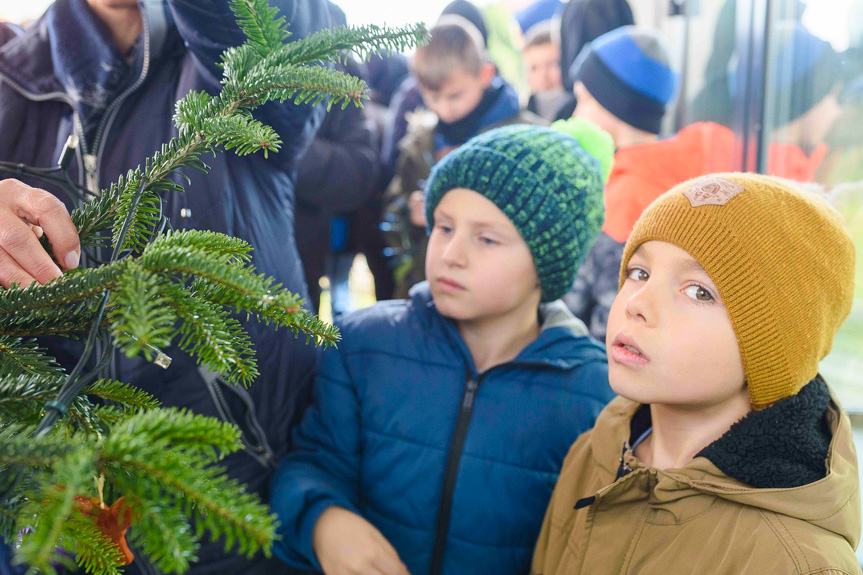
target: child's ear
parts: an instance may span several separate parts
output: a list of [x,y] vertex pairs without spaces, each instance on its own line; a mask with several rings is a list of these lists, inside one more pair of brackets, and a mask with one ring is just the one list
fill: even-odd
[[479,75],[482,81],[484,88],[488,88],[491,84],[497,72],[496,66],[491,62],[487,62],[482,65],[480,70]]

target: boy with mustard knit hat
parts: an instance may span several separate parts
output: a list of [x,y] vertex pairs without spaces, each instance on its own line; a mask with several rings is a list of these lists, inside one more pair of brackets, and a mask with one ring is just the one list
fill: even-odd
[[468,141],[435,166],[425,192],[430,234],[425,267],[428,280],[413,287],[408,300],[385,301],[345,317],[340,324],[342,343],[324,352],[315,386],[315,399],[294,437],[295,450],[281,462],[271,488],[271,504],[281,523],[275,553],[290,564],[331,574],[347,573],[412,574],[470,573],[523,575],[529,568],[534,546],[559,468],[572,441],[592,426],[597,415],[613,395],[608,385],[606,353],[559,299],[569,289],[579,264],[601,227],[603,170],[614,153],[609,141],[582,133],[580,139],[548,128],[513,126],[493,129]]
[[624,249],[619,292],[609,314],[607,346],[611,387],[620,395],[601,412],[595,427],[572,445],[550,504],[534,556],[532,573],[547,575],[735,573],[765,575],[862,573],[854,552],[861,535],[860,490],[849,420],[817,372],[852,304],[855,250],[839,216],[823,199],[787,180],[750,174],[719,174],[687,181],[658,198],[640,218]]

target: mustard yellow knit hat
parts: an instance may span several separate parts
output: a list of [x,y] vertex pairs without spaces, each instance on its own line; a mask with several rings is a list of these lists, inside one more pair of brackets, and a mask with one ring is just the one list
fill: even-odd
[[622,286],[629,260],[640,244],[653,240],[671,243],[693,255],[717,286],[734,329],[743,360],[751,403],[756,411],[796,393],[817,374],[819,361],[829,353],[835,334],[851,310],[854,288],[855,247],[839,215],[824,199],[789,180],[752,174],[732,173],[700,177],[679,185],[655,200],[640,217],[624,249],[620,282]]

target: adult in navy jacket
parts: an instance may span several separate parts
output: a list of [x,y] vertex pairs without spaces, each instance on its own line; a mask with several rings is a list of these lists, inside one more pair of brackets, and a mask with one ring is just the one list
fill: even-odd
[[[225,0],[142,0],[139,13],[137,1],[57,0],[37,22],[0,49],[0,159],[42,167],[54,166],[64,142],[71,133],[80,137],[79,152],[71,167],[71,177],[92,189],[106,187],[128,169],[141,163],[175,133],[172,117],[175,102],[192,90],[219,91],[220,70],[216,64],[223,49],[244,41]],[[260,376],[248,392],[220,386],[210,374],[200,372],[192,358],[175,347],[167,350],[174,363],[165,372],[155,365],[114,356],[111,376],[136,385],[156,396],[165,406],[185,406],[198,413],[237,420],[244,429],[248,449],[229,456],[224,462],[230,474],[266,498],[268,481],[274,462],[287,451],[291,427],[298,421],[313,379],[315,351],[286,330],[276,331],[252,321],[246,323],[257,353]],[[255,112],[256,117],[275,128],[285,142],[282,150],[265,161],[262,154],[240,158],[230,153],[205,159],[212,169],[208,176],[194,173],[185,193],[169,195],[164,209],[176,228],[209,229],[242,238],[252,245],[256,268],[305,298],[306,289],[293,235],[293,174],[297,158],[313,137],[324,111],[307,106],[268,104]],[[279,573],[281,562],[226,557],[221,543],[203,545],[192,573]],[[294,39],[330,25],[329,14],[325,0],[271,0],[287,18]],[[73,364],[82,348],[52,341],[51,350],[65,365]],[[137,24],[141,31],[127,46],[118,47],[117,38]],[[147,571],[141,560],[132,565]],[[65,201],[65,195],[48,188]]]
[[[275,553],[294,566],[321,569],[312,547],[313,528],[324,509],[336,505],[364,516],[380,530],[413,575],[428,575],[436,539],[443,539],[441,573],[527,574],[544,513],[564,457],[574,439],[593,426],[596,416],[613,395],[607,381],[607,361],[604,349],[587,335],[587,328],[558,301],[539,306],[541,334],[512,361],[477,374],[471,355],[453,320],[437,312],[427,282],[413,287],[409,299],[385,302],[347,316],[341,326],[343,338],[339,348],[324,351],[316,385],[316,400],[295,433],[295,450],[282,461],[273,479],[271,505],[281,522]],[[500,503],[518,501],[517,507]]]

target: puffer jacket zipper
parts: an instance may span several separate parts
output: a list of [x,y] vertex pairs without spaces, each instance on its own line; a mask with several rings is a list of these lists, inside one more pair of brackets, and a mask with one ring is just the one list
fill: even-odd
[[482,381],[488,372],[475,376],[468,370],[457,421],[450,445],[444,477],[441,502],[439,507],[435,537],[429,571],[430,575],[441,575],[450,521],[454,491],[460,462],[477,392]]
[[495,366],[475,376],[471,372],[469,368],[466,373],[466,380],[459,412],[449,449],[443,484],[441,501],[438,512],[435,536],[430,563],[429,575],[438,575],[442,573],[450,522],[455,487],[468,430],[478,392],[480,385],[490,372],[503,368],[513,366],[544,369],[549,367],[547,363],[532,361],[516,361]]

